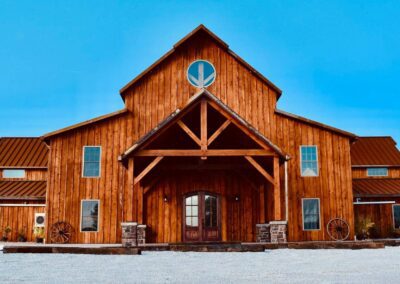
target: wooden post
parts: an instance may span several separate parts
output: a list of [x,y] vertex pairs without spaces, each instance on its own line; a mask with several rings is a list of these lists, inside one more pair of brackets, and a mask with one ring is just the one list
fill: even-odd
[[265,185],[266,184],[262,183],[259,188],[260,196],[260,220],[260,224],[264,224],[266,222],[265,215]]
[[[202,100],[201,103],[201,119],[200,117],[201,123],[201,150],[205,152],[206,151],[208,147],[207,130],[207,102],[206,100]],[[207,157],[206,156],[202,156],[201,159],[207,159]]]
[[274,160],[274,164],[273,162],[274,168],[273,172],[274,174],[274,221],[278,221],[281,220],[281,205],[280,186],[279,166],[279,157],[275,155]]

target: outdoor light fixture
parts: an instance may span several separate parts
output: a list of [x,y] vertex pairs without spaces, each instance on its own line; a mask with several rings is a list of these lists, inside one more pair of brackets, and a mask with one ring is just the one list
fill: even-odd
[[163,202],[168,202],[169,200],[167,196],[164,196],[163,200],[165,201]]
[[240,199],[238,195],[237,195],[234,197],[236,202],[238,202]]

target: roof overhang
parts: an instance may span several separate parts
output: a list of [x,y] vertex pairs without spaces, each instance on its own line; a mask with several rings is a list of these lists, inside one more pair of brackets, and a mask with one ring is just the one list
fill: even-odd
[[217,105],[234,120],[240,125],[246,129],[254,135],[259,140],[274,151],[281,159],[288,160],[290,159],[290,156],[285,153],[276,145],[263,135],[255,128],[246,121],[235,112],[226,105],[220,101],[217,97],[205,89],[201,89],[194,95],[189,99],[185,106],[181,109],[177,109],[172,113],[158,125],[142,137],[134,144],[123,153],[120,155],[119,160],[122,161],[135,153],[135,152],[144,147],[144,145],[165,128],[172,124],[180,119],[187,109],[189,109],[195,104],[202,98],[204,97]]

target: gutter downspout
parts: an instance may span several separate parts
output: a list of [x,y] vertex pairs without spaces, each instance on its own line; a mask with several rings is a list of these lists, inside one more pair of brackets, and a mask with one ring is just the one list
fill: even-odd
[[288,222],[288,217],[289,213],[288,206],[288,172],[287,159],[284,163],[285,179],[285,212],[285,221]]

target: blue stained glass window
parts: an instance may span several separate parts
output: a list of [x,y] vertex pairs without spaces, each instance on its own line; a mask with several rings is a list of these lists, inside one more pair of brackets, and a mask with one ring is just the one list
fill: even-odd
[[215,80],[216,74],[214,66],[209,62],[204,60],[197,60],[190,64],[190,65],[187,71],[187,78],[190,83],[194,86],[198,88],[204,88],[210,86]]
[[84,149],[84,155],[83,172],[83,176],[86,177],[99,177],[100,175],[100,167],[101,151],[101,147],[99,146],[85,146]]
[[315,199],[303,199],[303,229],[306,230],[319,230],[320,228],[320,216],[319,199],[313,198]]
[[318,165],[317,150],[317,146],[301,146],[301,175],[304,176],[318,176]]

